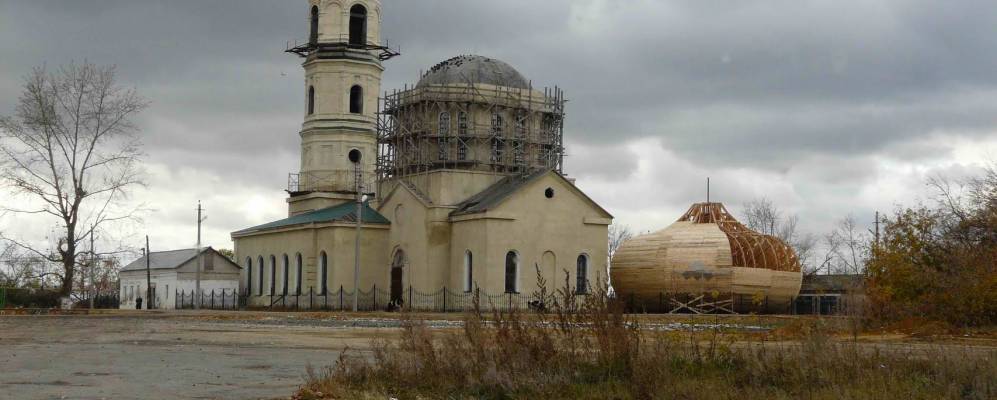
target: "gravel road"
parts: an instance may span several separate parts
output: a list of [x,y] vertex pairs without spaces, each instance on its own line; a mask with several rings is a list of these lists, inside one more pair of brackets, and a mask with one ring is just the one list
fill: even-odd
[[276,316],[242,320],[228,315],[219,321],[204,315],[134,314],[121,316],[46,316],[0,317],[0,399],[250,399],[287,397],[302,383],[306,364],[318,367],[332,365],[345,347],[362,352],[370,347],[371,338],[396,336],[399,329],[368,327],[334,328],[301,324],[282,324]]

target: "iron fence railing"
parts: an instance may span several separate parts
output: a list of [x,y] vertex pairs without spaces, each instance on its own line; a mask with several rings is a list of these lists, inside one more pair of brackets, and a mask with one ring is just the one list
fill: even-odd
[[[543,299],[539,294],[511,293],[490,294],[480,290],[470,291],[455,291],[445,287],[432,291],[422,291],[409,287],[392,293],[390,289],[373,286],[368,290],[361,289],[357,295],[357,310],[362,311],[385,311],[406,310],[426,312],[465,312],[474,310],[476,295],[481,309],[520,310],[543,308],[545,304],[551,304],[553,295],[549,294]],[[657,297],[641,297],[631,294],[616,294],[628,313],[734,314],[741,313],[782,314],[806,313],[812,307],[806,298],[772,299],[765,296],[726,294],[671,294],[662,291]],[[353,310],[354,292],[340,287],[336,290],[323,292],[310,288],[299,293],[290,290],[287,294],[278,292],[262,295],[230,289],[202,291],[201,309],[230,310],[259,309],[293,311],[349,311]],[[195,292],[178,290],[175,294],[175,309],[195,309]],[[824,305],[816,307],[819,313],[828,314],[838,310]],[[593,294],[575,294],[579,298]]]
[[[356,297],[358,311],[385,311],[406,310],[430,312],[461,312],[473,310],[475,294],[479,299],[481,309],[524,309],[541,306],[551,298],[541,299],[539,295],[518,293],[488,294],[482,291],[454,291],[444,287],[434,291],[425,292],[409,287],[394,293],[382,287],[373,286],[368,290],[361,289]],[[354,292],[341,287],[336,290],[323,292],[310,288],[300,293],[293,292],[258,295],[246,291],[224,290],[202,291],[201,309],[231,310],[248,309],[347,311],[352,311],[354,301]],[[178,290],[175,294],[174,308],[179,309],[195,309],[196,292],[192,291],[183,291]]]

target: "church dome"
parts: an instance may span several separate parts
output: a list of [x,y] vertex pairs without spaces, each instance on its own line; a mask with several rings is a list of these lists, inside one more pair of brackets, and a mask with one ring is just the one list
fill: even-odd
[[784,310],[799,292],[802,280],[801,267],[798,257],[790,246],[778,238],[751,230],[739,222],[719,203],[699,203],[693,205],[679,220],[662,230],[625,241],[613,255],[610,272],[612,284],[617,293],[646,301],[649,307],[669,306],[665,311],[674,308],[672,302],[660,302],[664,295],[672,296],[716,294],[734,301],[725,311],[748,312],[753,308],[751,297],[763,295],[765,307],[771,310]]
[[431,85],[464,84],[470,83],[479,84],[485,84],[525,89],[529,89],[529,82],[515,68],[504,62],[496,59],[475,55],[461,55],[444,61],[437,64],[424,74],[417,84],[417,88]]

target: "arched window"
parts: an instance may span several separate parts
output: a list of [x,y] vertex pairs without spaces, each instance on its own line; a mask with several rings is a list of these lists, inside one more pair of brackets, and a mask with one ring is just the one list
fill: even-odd
[[282,258],[283,264],[282,288],[281,295],[288,295],[289,275],[289,258],[287,254],[284,254]]
[[303,267],[302,262],[302,257],[300,253],[296,253],[296,272],[295,279],[296,277],[295,292],[296,295],[300,295],[302,292],[302,271]]
[[366,44],[367,24],[367,10],[363,5],[357,4],[350,9],[349,32],[349,45],[354,46],[360,46]]
[[359,85],[353,85],[350,90],[350,96],[349,109],[350,113],[357,114],[361,114],[363,111],[363,88]]
[[467,113],[461,110],[458,114],[458,136],[467,136],[469,132],[469,127]]
[[315,111],[315,91],[314,86],[309,86],[308,92],[307,105],[307,111],[308,115],[313,115]]
[[313,6],[311,10],[310,23],[310,27],[309,44],[317,44],[318,38],[319,10],[317,6]]
[[320,256],[320,281],[319,283],[320,295],[326,295],[328,292],[328,265],[327,254],[323,251]]
[[264,292],[264,259],[261,255],[258,258],[258,282],[257,295],[262,296]]
[[473,289],[473,253],[468,249],[465,253],[464,262],[464,270],[465,274],[464,285],[464,292],[471,292]]
[[505,293],[517,293],[518,289],[518,254],[514,251],[510,251],[506,253],[505,266]]
[[253,275],[253,271],[252,258],[247,256],[245,265],[247,273],[247,280],[246,293],[252,293]]
[[577,280],[576,285],[576,293],[583,294],[588,292],[587,266],[588,262],[588,258],[584,253],[578,256],[576,264],[576,276]]
[[463,161],[467,160],[468,151],[468,147],[467,142],[459,138],[458,139],[458,160]]
[[272,296],[276,294],[276,265],[277,261],[275,255],[270,255],[269,293]]
[[449,135],[449,131],[451,124],[451,116],[449,112],[440,112],[438,120],[438,132],[439,136],[443,136],[444,137]]
[[503,131],[504,119],[501,114],[497,113],[493,113],[491,121],[491,130],[494,135],[501,136]]

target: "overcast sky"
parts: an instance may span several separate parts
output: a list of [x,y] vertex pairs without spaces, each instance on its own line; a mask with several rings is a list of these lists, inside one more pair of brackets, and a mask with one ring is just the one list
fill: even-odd
[[[383,37],[401,48],[402,56],[385,63],[383,90],[416,82],[419,72],[455,54],[479,54],[507,61],[538,86],[562,86],[570,100],[565,136],[567,151],[566,171],[591,197],[636,231],[659,230],[676,219],[691,203],[705,200],[705,177],[712,177],[712,197],[737,213],[749,199],[766,196],[788,213],[799,214],[802,229],[821,235],[838,219],[852,213],[863,226],[871,223],[874,212],[924,200],[929,192],[924,183],[929,175],[966,176],[997,156],[997,9],[991,0],[762,1],[568,0],[383,0]],[[282,52],[287,41],[306,39],[308,6],[306,0],[120,1],[74,0],[0,0],[0,115],[11,115],[25,75],[36,65],[57,66],[74,60],[117,65],[120,81],[135,88],[152,103],[139,119],[149,186],[134,193],[133,200],[148,204],[143,226],[122,228],[114,234],[141,248],[140,235],[151,234],[154,250],[194,246],[196,201],[202,200],[207,211],[204,242],[219,248],[232,248],[229,232],[286,216],[287,174],[298,169],[299,131],[304,109],[302,60]],[[30,241],[42,241],[56,221],[7,216],[0,220],[0,228]]]

